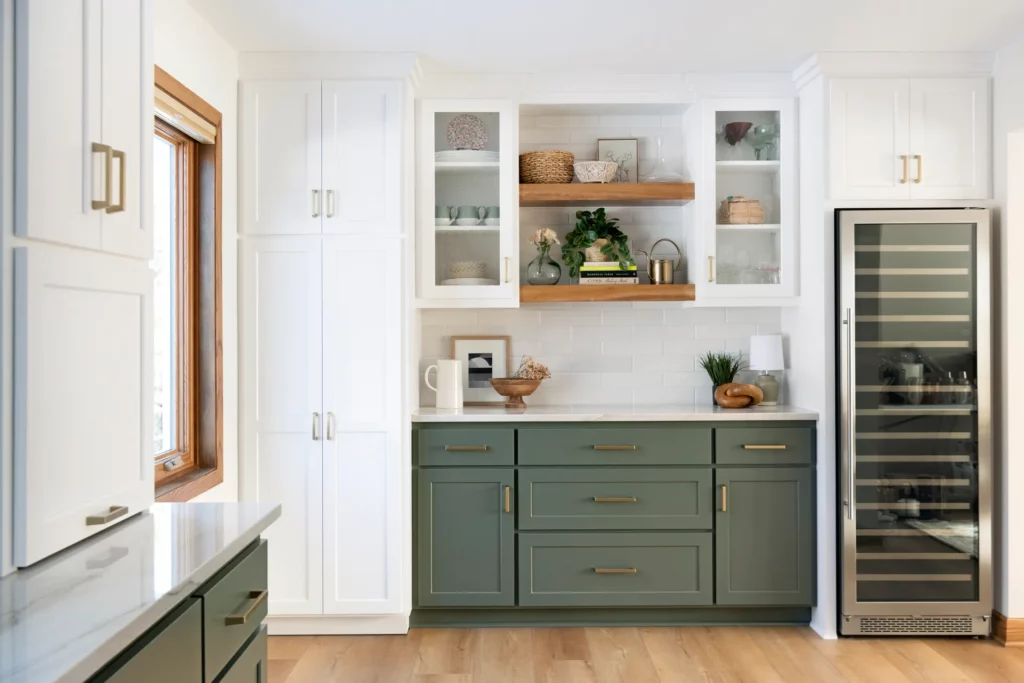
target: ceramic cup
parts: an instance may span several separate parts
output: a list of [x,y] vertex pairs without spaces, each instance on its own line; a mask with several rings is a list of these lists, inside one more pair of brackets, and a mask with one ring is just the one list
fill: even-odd
[[485,213],[483,221],[484,225],[491,226],[495,226],[500,225],[500,208],[497,206],[490,206],[485,208]]
[[454,207],[438,205],[435,208],[435,224],[439,226],[446,226],[451,225],[453,219]]
[[485,212],[485,207],[463,205],[458,207],[455,220],[455,224],[461,226],[472,226],[479,225]]

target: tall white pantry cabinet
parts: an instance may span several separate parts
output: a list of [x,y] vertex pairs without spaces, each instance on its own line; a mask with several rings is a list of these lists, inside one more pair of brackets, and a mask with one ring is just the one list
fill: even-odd
[[241,498],[282,503],[282,517],[269,530],[270,627],[289,621],[291,632],[326,632],[323,617],[393,615],[402,612],[403,517],[401,456],[403,439],[404,242],[402,238],[403,83],[399,81],[245,81],[241,87],[240,312]]
[[153,115],[152,0],[102,0],[74,3],[63,0],[17,0],[14,7],[14,233],[5,235],[13,268],[13,335],[3,340],[13,344],[13,541],[13,565],[24,567],[145,510],[153,502],[152,361],[153,276],[149,264],[152,251],[152,133]]

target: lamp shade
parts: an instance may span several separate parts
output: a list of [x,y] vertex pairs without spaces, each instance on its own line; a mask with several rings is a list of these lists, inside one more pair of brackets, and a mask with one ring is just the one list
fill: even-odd
[[750,338],[750,370],[766,371],[781,370],[785,368],[783,354],[782,335],[755,335]]

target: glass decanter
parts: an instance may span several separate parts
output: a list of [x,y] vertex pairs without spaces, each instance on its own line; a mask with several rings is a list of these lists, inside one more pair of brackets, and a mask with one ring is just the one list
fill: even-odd
[[647,174],[641,178],[641,182],[648,183],[679,183],[684,182],[683,176],[673,171],[664,156],[662,139],[659,135],[656,139],[657,149],[657,162],[653,169]]

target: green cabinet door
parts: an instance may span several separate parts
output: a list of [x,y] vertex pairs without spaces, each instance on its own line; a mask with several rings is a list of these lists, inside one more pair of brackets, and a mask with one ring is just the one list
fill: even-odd
[[417,471],[416,566],[417,605],[429,607],[484,607],[513,606],[515,599],[514,515],[514,470],[502,468],[456,468],[450,469],[421,469]]
[[733,606],[778,605],[804,606],[813,604],[814,539],[812,473],[811,468],[719,468],[716,473],[716,604]]

